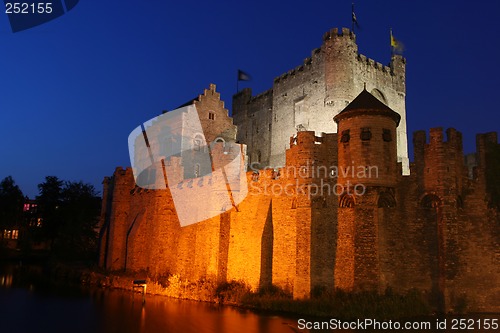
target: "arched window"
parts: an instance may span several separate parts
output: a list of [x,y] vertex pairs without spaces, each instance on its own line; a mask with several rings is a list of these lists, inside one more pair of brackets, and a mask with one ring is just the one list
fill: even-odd
[[388,105],[388,102],[385,96],[380,90],[375,88],[370,93],[382,102],[387,105]]
[[200,151],[202,146],[206,145],[205,144],[205,140],[203,135],[198,133],[194,136],[192,144],[194,152],[195,151]]
[[345,143],[349,142],[350,138],[350,130],[346,130],[342,131],[340,142]]
[[214,141],[214,143],[222,143],[224,148],[225,146],[225,140],[221,137],[217,137]]
[[441,202],[440,198],[437,195],[433,194],[428,194],[424,196],[420,202],[420,206],[424,208],[436,208],[440,206]]
[[380,193],[378,201],[378,207],[381,208],[391,208],[396,207],[396,201],[392,193],[387,192],[384,192]]
[[346,194],[342,196],[339,201],[339,207],[342,208],[354,208],[355,204],[355,201],[352,195],[351,195]]

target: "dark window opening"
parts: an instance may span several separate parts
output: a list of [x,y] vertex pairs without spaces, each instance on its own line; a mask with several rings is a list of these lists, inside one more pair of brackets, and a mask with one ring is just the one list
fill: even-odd
[[342,130],[341,140],[340,140],[341,142],[345,143],[349,142],[350,138],[350,130],[344,130],[343,132]]
[[209,112],[209,118],[210,120],[214,120],[215,118],[215,114],[213,112]]
[[388,192],[381,192],[378,201],[378,208],[391,208],[396,207],[396,201],[392,193]]
[[371,139],[372,135],[370,128],[362,128],[361,131],[360,137],[362,141],[367,141]]
[[392,137],[391,132],[389,129],[383,129],[383,141],[387,142],[391,142],[392,141]]

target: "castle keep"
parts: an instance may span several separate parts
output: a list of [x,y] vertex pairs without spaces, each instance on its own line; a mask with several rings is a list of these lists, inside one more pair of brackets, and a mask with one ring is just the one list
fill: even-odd
[[[414,133],[414,162],[409,165],[410,175],[403,175],[404,163],[400,149],[401,135],[400,127],[404,125],[404,84],[402,102],[391,108],[390,90],[384,90],[385,103],[368,79],[366,88],[353,86],[340,92],[327,83],[330,74],[306,74],[325,70],[325,59],[332,56],[336,41],[346,42],[345,47],[352,51],[355,44],[350,34],[344,30],[342,36],[328,34],[321,50],[314,53],[308,68],[278,79],[272,90],[253,98],[247,89],[235,96],[235,103],[240,103],[240,118],[252,132],[253,121],[250,114],[266,113],[271,127],[266,133],[271,143],[276,130],[274,116],[285,118],[285,108],[278,107],[281,100],[299,115],[290,103],[301,102],[294,97],[300,87],[287,84],[303,75],[313,79],[304,85],[305,103],[315,94],[327,96],[332,105],[342,102],[339,112],[328,109],[330,104],[321,102],[319,108],[327,113],[322,129],[307,127],[288,136],[286,149],[274,155],[271,145],[268,156],[261,150],[260,161],[285,154],[282,168],[247,172],[248,194],[242,201],[201,222],[181,227],[172,192],[180,187],[187,190],[192,201],[210,201],[212,196],[196,194],[213,180],[208,174],[196,174],[192,165],[183,165],[183,156],[172,156],[167,164],[179,177],[166,179],[166,188],[161,190],[144,189],[136,185],[132,169],[117,168],[112,176],[104,179],[100,265],[109,270],[146,271],[152,276],[177,274],[190,281],[209,279],[221,282],[236,280],[243,281],[255,289],[273,284],[292,292],[295,298],[307,298],[316,290],[376,291],[383,292],[389,288],[399,293],[414,288],[424,291],[440,309],[451,310],[466,296],[472,311],[500,311],[500,225],[498,180],[491,176],[500,171],[498,157],[500,149],[496,132],[477,135],[477,152],[465,165],[461,133],[453,129],[432,128],[429,134],[422,131]],[[228,163],[236,147],[245,155],[245,144],[234,144],[231,153],[225,147],[242,133],[236,133],[214,84],[194,101],[208,143],[215,139],[211,152],[219,167]],[[220,121],[225,135],[220,142],[211,122]],[[338,79],[355,82],[362,79],[349,77],[339,68]],[[323,86],[318,93],[313,89],[314,76]],[[358,66],[372,66],[369,61],[356,59]],[[198,138],[192,137],[192,150],[197,152]],[[267,102],[271,110],[252,107]],[[404,73],[403,58],[394,58],[393,63],[398,61]],[[387,75],[393,75],[393,69],[385,69]],[[292,126],[289,118],[282,126]],[[379,72],[374,66],[371,75]]]
[[276,78],[272,88],[256,96],[252,96],[251,88],[244,89],[233,97],[233,119],[238,128],[237,140],[248,146],[249,162],[254,168],[271,166],[275,167],[285,165],[285,151],[289,148],[288,139],[298,131],[314,131],[318,135],[323,132],[332,133],[337,132],[337,125],[330,123],[332,119],[351,102],[364,87],[401,116],[396,136],[398,156],[398,161],[402,162],[403,174],[409,174],[409,167],[407,143],[405,97],[406,93],[405,80],[405,59],[399,55],[393,55],[389,66],[385,66],[358,53],[358,47],[355,41],[355,35],[348,29],[333,29],[324,35],[321,47],[312,51],[311,57],[305,59],[303,64]]

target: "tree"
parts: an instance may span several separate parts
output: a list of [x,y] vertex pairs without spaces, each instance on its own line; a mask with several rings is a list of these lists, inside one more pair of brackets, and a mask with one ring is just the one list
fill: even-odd
[[43,220],[42,225],[43,235],[53,243],[58,231],[58,229],[61,223],[60,215],[58,211],[60,207],[62,200],[63,181],[58,179],[56,176],[47,176],[44,182],[38,185],[39,193],[36,199],[39,206],[39,210]]
[[82,260],[83,259],[94,259],[97,253],[97,242],[98,238],[96,229],[99,219],[101,204],[101,199],[93,186],[82,182],[65,182],[62,192],[61,201],[60,212],[61,223],[54,246],[54,250],[58,255],[64,259]]
[[45,177],[45,182],[38,185],[40,194],[37,198],[43,219],[43,227],[45,234],[51,241],[51,247],[52,255],[60,259],[67,260],[81,260],[94,259],[97,252],[97,238],[96,227],[98,222],[100,211],[101,199],[93,186],[82,182],[75,182],[63,181],[54,176]]
[[22,224],[23,218],[23,207],[24,197],[22,192],[10,175],[0,182],[0,229],[11,228]]

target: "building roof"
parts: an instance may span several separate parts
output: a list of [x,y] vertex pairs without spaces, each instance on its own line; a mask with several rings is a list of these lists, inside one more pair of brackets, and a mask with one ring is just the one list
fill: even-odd
[[196,101],[199,101],[199,96],[196,97],[181,105],[176,108],[176,109],[191,105]]
[[340,120],[363,114],[382,115],[392,117],[398,126],[401,118],[401,117],[398,113],[394,111],[385,104],[378,99],[369,92],[365,88],[357,97],[338,114],[334,117],[334,121],[338,123]]

